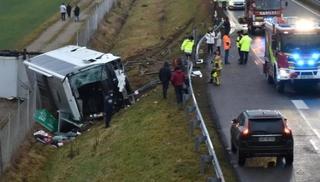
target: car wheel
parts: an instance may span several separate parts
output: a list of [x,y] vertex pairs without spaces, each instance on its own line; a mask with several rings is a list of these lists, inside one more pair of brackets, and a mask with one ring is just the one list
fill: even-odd
[[237,154],[238,162],[239,166],[244,166],[246,159],[242,152],[238,149],[238,154],[237,152],[238,156]]
[[236,148],[231,139],[231,149],[232,153],[236,153],[237,149]]
[[283,156],[278,156],[276,159],[276,164],[279,165],[283,162]]
[[286,164],[287,166],[291,166],[293,162],[293,153],[286,155],[285,158]]

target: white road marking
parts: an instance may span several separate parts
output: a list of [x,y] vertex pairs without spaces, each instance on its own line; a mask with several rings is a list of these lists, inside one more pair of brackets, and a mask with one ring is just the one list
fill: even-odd
[[231,35],[234,31],[239,30],[245,30],[247,29],[246,25],[242,24],[240,24],[234,15],[228,11],[226,11],[230,20],[231,20],[230,25],[231,23],[231,33],[230,33]]
[[320,138],[320,133],[316,130],[314,129],[310,123],[310,122],[307,118],[303,113],[301,109],[300,111],[298,108],[298,111],[300,115],[304,120],[310,128],[315,134],[318,138],[319,140]]
[[317,16],[320,16],[318,13],[311,9],[307,7],[301,3],[296,1],[297,0],[293,0],[291,1],[298,5],[304,8],[309,11],[313,14]]
[[309,109],[309,108],[305,103],[303,100],[291,100],[292,102],[298,110],[303,109]]
[[312,146],[313,146],[317,153],[319,153],[319,149],[316,144],[314,140],[311,139],[309,140]]

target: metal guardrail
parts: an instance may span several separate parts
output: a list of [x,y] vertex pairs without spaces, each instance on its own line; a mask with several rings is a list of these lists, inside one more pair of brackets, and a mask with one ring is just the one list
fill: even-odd
[[[205,142],[206,145],[208,150],[209,155],[207,155],[201,156],[201,170],[204,174],[204,169],[205,163],[212,163],[215,172],[216,178],[210,178],[209,181],[214,181],[225,182],[225,180],[218,159],[216,155],[215,150],[213,145],[208,131],[204,120],[200,110],[193,90],[191,76],[193,69],[193,64],[194,63],[190,62],[188,71],[189,87],[193,104],[194,105],[190,108],[190,112],[195,112],[195,117],[194,121],[191,121],[191,125],[194,126],[194,123],[199,125],[199,126],[201,130],[201,135],[196,138],[196,148],[198,148],[201,142]],[[205,36],[203,36],[199,41],[197,44],[195,58],[197,62],[199,58],[199,52],[200,46],[203,42],[205,38]],[[220,23],[215,29],[214,31],[216,31],[221,27],[223,23]]]

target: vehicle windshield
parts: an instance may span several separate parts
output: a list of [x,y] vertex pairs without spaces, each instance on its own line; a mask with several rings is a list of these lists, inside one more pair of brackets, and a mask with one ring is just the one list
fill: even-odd
[[281,118],[272,119],[272,118],[270,119],[251,119],[249,123],[249,127],[251,132],[253,133],[260,134],[277,134],[282,133],[283,129],[283,122]]
[[260,10],[273,10],[280,9],[281,7],[281,0],[255,0],[255,4],[257,9]]
[[85,70],[84,70],[69,77],[71,85],[75,88],[79,88],[85,85],[92,83],[101,81],[107,79],[107,75],[103,65],[98,65],[100,66],[95,66],[92,68]]
[[283,51],[287,52],[300,51],[302,50],[307,51],[314,51],[312,50],[320,51],[320,38],[319,34],[290,34],[286,35],[283,35],[282,40],[281,42]]

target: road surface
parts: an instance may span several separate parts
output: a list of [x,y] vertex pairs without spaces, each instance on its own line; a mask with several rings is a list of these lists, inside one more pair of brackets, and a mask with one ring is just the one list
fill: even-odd
[[[266,167],[269,161],[274,161],[274,158],[254,158],[247,160],[245,167],[239,167],[235,155],[229,152],[231,161],[234,166],[241,182],[300,182],[304,181],[313,182],[320,182],[320,175],[319,171],[320,167],[320,87],[312,88],[304,88],[296,89],[288,87],[284,94],[279,94],[273,86],[268,84],[262,73],[262,65],[264,61],[264,36],[255,36],[250,54],[248,65],[237,65],[238,54],[235,48],[231,51],[230,60],[232,65],[225,65],[222,75],[222,85],[218,87],[211,85],[208,86],[209,97],[213,107],[221,135],[226,147],[230,152],[230,133],[229,131],[232,119],[237,117],[240,112],[249,109],[276,109],[283,113],[288,120],[289,127],[292,128],[295,142],[294,147],[294,162],[292,168],[280,163],[276,166]],[[285,16],[297,16],[318,18],[319,16],[294,2],[295,1],[288,1],[288,6],[285,11]],[[228,11],[227,14],[232,22],[232,26],[236,30],[243,27],[237,23],[237,17],[243,15],[243,11]]]

